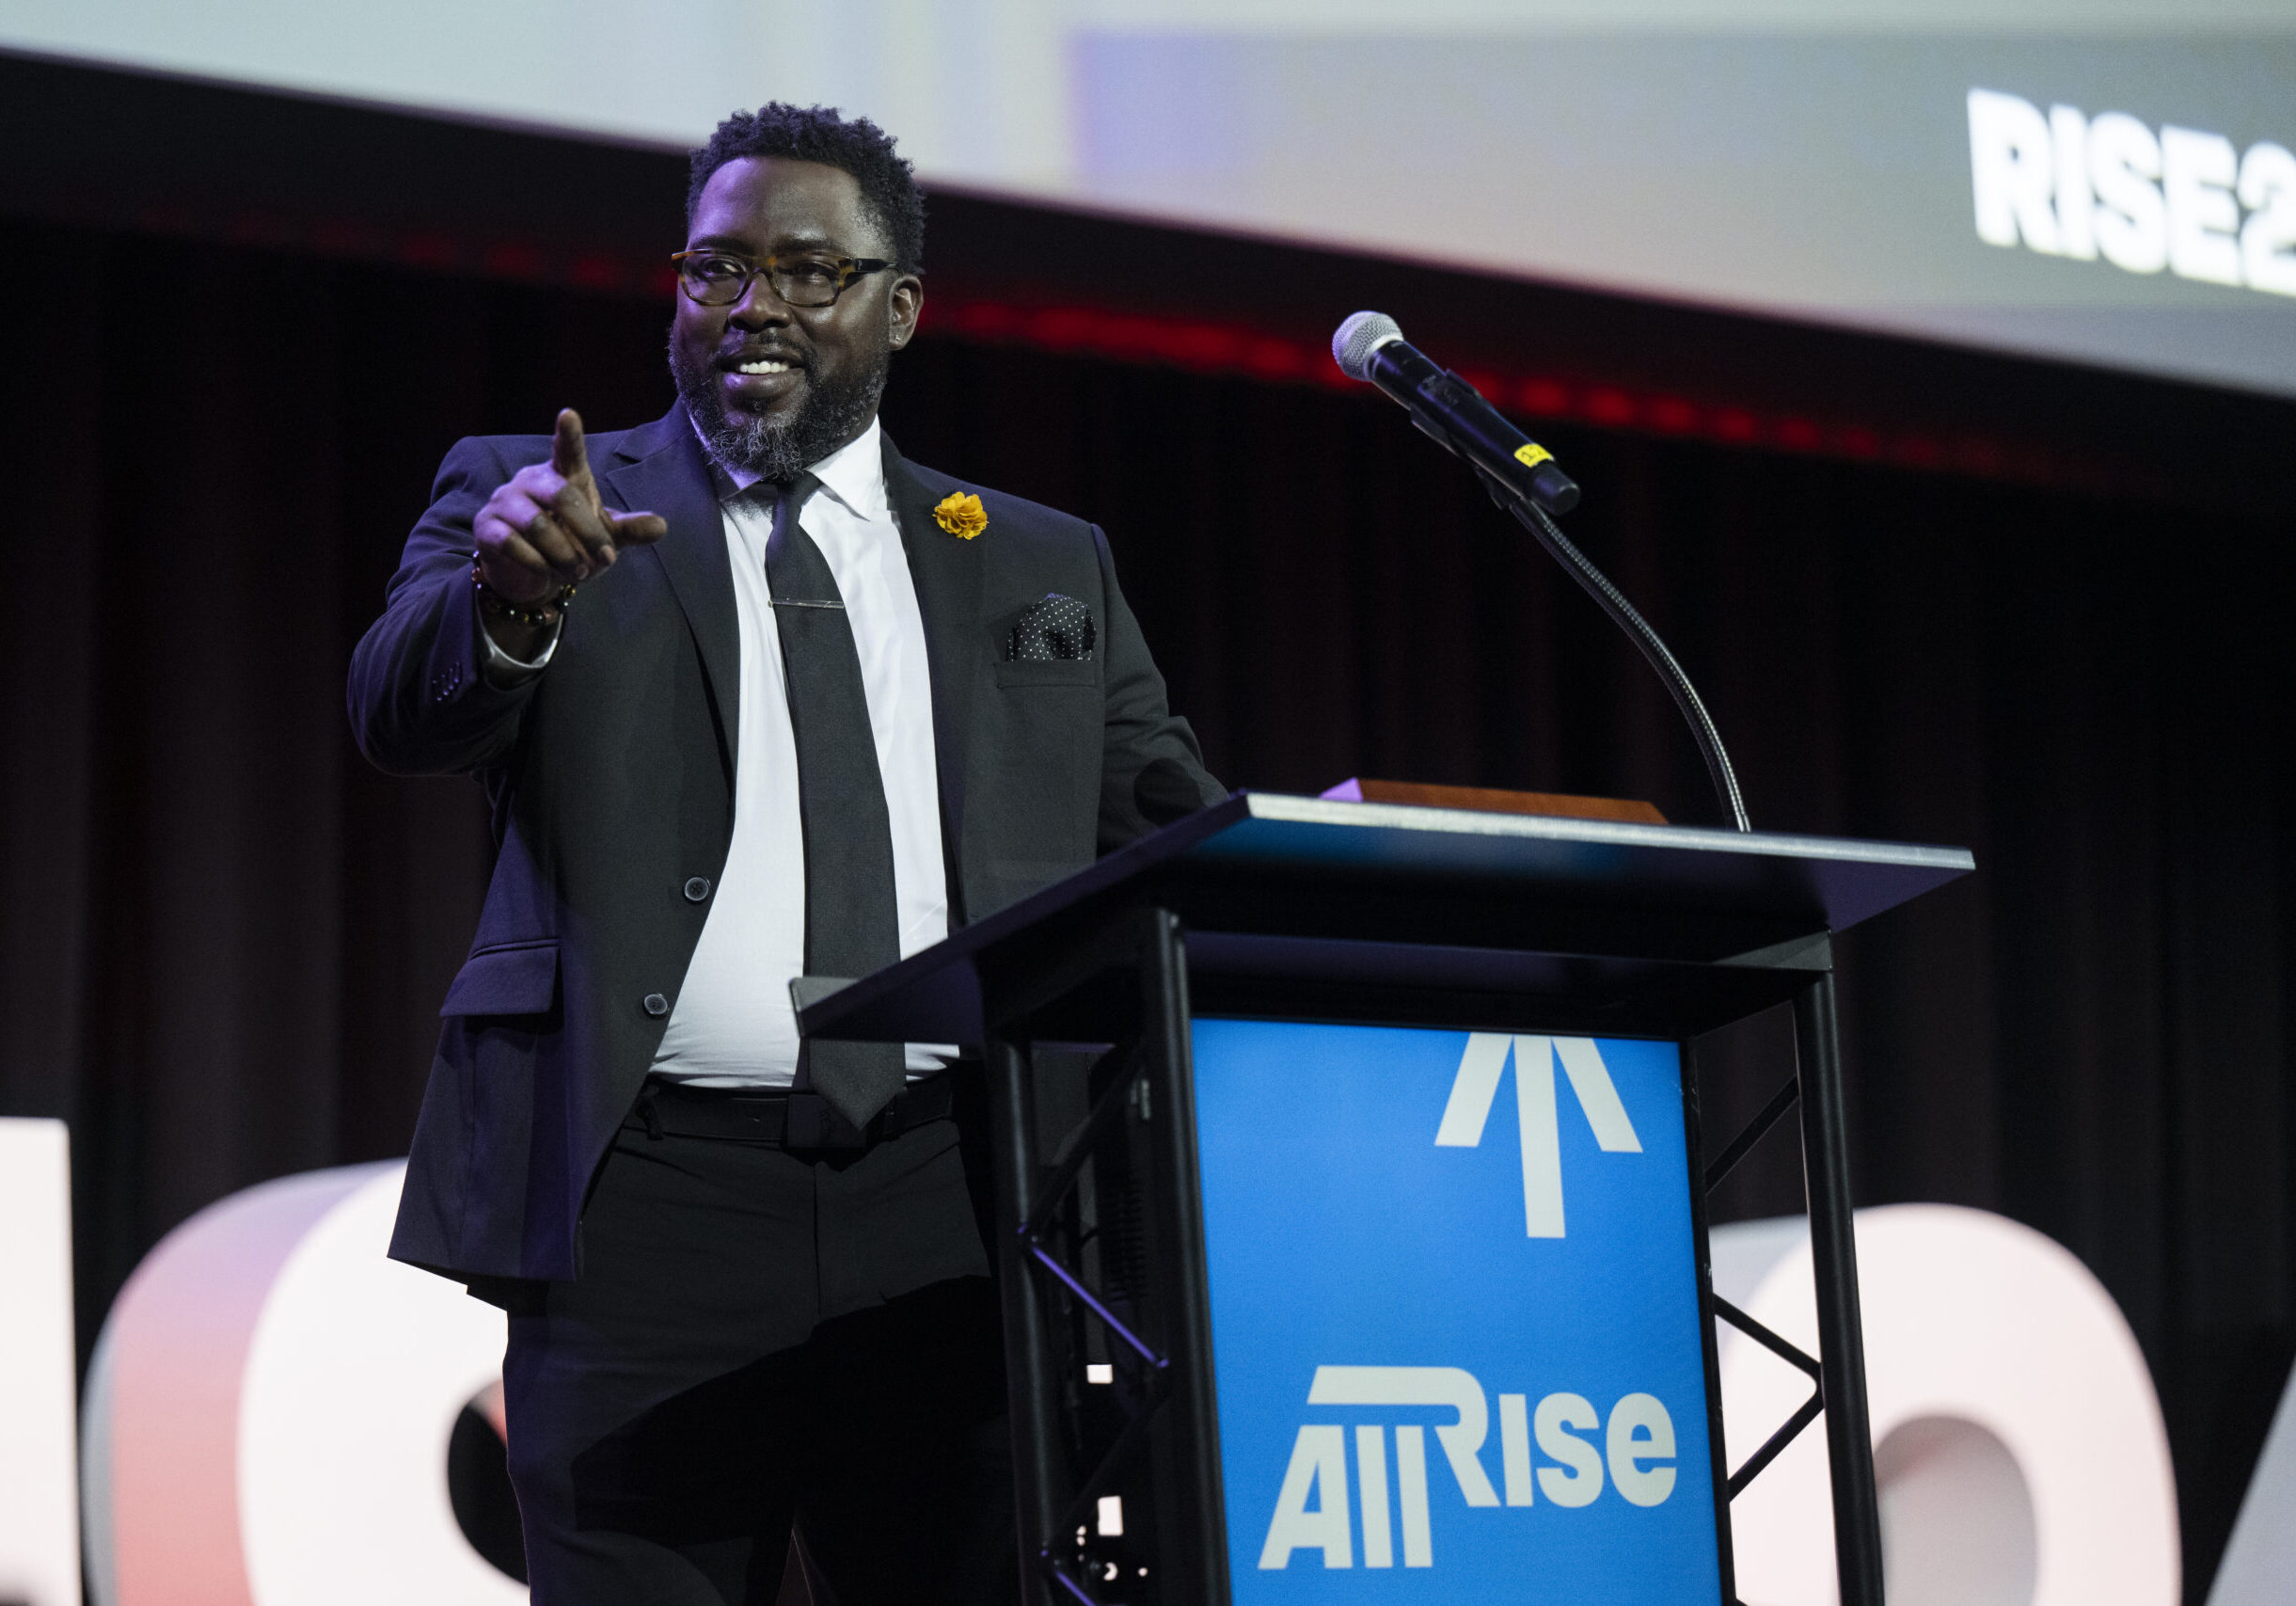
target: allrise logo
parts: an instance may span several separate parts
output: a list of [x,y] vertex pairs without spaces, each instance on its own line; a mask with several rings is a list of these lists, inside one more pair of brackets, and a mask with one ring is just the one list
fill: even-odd
[[[1481,1381],[1461,1367],[1318,1366],[1306,1399],[1309,1406],[1450,1409],[1454,1420],[1354,1423],[1353,1500],[1346,1423],[1306,1423],[1299,1428],[1257,1566],[1263,1570],[1287,1569],[1296,1550],[1320,1550],[1326,1569],[1354,1566],[1354,1522],[1360,1517],[1364,1566],[1393,1568],[1399,1526],[1404,1568],[1434,1566],[1426,1434],[1430,1425],[1460,1496],[1469,1508],[1500,1508],[1501,1500],[1480,1457],[1490,1427],[1486,1395]],[[1635,1507],[1661,1506],[1676,1487],[1675,1434],[1667,1407],[1653,1393],[1630,1392],[1613,1404],[1605,1419],[1586,1396],[1560,1391],[1545,1394],[1532,1409],[1527,1392],[1498,1395],[1501,1470],[1505,1507],[1529,1508],[1544,1500],[1568,1511],[1591,1506],[1608,1488]],[[1549,1463],[1533,1468],[1532,1443]]]
[[[1655,1393],[1627,1392],[1604,1413],[1577,1391],[1498,1394],[1499,1485],[1496,1488],[1481,1457],[1491,1427],[1484,1386],[1459,1367],[1319,1365],[1306,1397],[1309,1407],[1377,1408],[1383,1420],[1310,1423],[1298,1428],[1258,1564],[1262,1570],[1286,1569],[1297,1550],[1321,1550],[1325,1568],[1354,1567],[1359,1521],[1363,1566],[1395,1567],[1417,1568],[1434,1566],[1427,1438],[1430,1428],[1449,1475],[1431,1480],[1435,1488],[1453,1488],[1468,1509],[1530,1508],[1543,1501],[1563,1510],[1584,1509],[1610,1491],[1634,1507],[1660,1506],[1676,1487],[1675,1435],[1671,1414]],[[1643,1148],[1595,1042],[1588,1039],[1477,1032],[1467,1039],[1433,1142],[1440,1148],[1478,1148],[1512,1060],[1527,1236],[1537,1240],[1566,1237],[1557,1065],[1603,1153],[1639,1155]]]

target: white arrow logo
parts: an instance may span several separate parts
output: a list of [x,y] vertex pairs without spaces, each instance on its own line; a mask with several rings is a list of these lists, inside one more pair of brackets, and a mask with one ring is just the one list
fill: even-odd
[[1642,1148],[1592,1039],[1470,1033],[1434,1143],[1446,1147],[1479,1147],[1511,1048],[1515,1065],[1527,1235],[1533,1238],[1563,1238],[1565,1228],[1554,1066],[1558,1056],[1601,1150],[1610,1153],[1640,1153]]

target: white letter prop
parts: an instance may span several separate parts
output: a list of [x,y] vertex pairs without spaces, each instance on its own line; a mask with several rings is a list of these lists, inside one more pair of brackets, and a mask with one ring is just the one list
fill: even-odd
[[[2167,1441],[2150,1377],[2134,1338],[2112,1298],[2077,1258],[2037,1232],[1986,1212],[1939,1205],[1899,1205],[1858,1212],[1856,1232],[1871,1415],[1879,1484],[1887,1590],[1892,1600],[2016,1601],[2033,1606],[2175,1606],[2181,1587],[2177,1503]],[[1822,1417],[1750,1484],[1731,1509],[1739,1596],[1766,1606],[1829,1606],[1838,1598]],[[1807,1224],[1799,1217],[1718,1228],[1712,1235],[1715,1292],[1808,1351],[1817,1349]],[[1730,1464],[1734,1470],[1808,1394],[1809,1379],[1724,1325],[1718,1350]]]
[[0,1118],[0,1600],[22,1600],[29,1606],[79,1606],[80,1583],[74,1434],[74,1353],[68,1137],[63,1121]]
[[88,1377],[84,1451],[88,1575],[99,1606],[513,1606],[528,1594],[472,1550],[452,1513],[446,1474],[449,1441],[463,1407],[499,1377],[505,1317],[451,1283],[385,1258],[404,1165],[393,1162],[292,1176],[231,1196],[176,1229],[136,1269],[107,1319]]

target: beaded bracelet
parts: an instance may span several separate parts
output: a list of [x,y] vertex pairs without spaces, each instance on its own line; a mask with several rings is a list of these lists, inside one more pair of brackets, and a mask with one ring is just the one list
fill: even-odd
[[503,597],[485,580],[482,565],[474,559],[471,580],[482,612],[489,617],[503,619],[527,628],[543,628],[555,625],[575,596],[577,587],[565,584],[546,601],[531,605],[515,604]]

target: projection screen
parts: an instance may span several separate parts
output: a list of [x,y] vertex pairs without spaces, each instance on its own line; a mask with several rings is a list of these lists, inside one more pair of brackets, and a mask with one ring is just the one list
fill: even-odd
[[2296,395],[2296,15],[2285,0],[855,0],[807,6],[751,0],[398,0],[385,8],[320,0],[10,0],[0,15],[0,47],[652,145],[690,146],[728,109],[771,98],[822,101],[869,114],[898,135],[928,182],[1092,209]]

